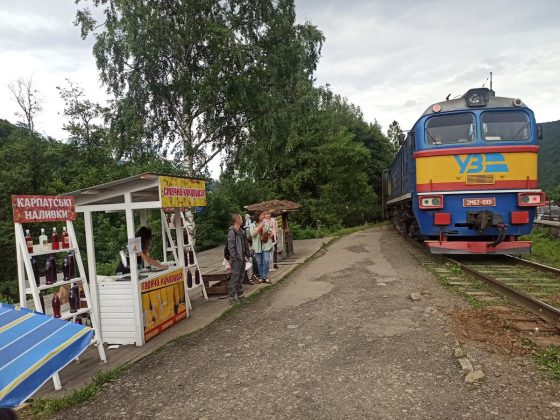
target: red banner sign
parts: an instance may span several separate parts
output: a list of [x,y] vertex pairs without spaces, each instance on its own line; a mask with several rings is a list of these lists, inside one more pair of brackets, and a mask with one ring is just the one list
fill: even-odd
[[13,218],[15,223],[51,222],[72,220],[76,220],[75,201],[74,197],[64,196],[48,196],[26,195],[12,195]]

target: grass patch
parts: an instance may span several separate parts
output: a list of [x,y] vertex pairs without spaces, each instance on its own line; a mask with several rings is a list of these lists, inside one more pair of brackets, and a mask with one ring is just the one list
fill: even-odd
[[549,232],[545,229],[539,228],[535,228],[531,234],[523,237],[521,239],[533,241],[531,255],[524,257],[530,260],[556,267],[560,267],[560,240],[549,234]]
[[45,398],[37,399],[32,401],[30,407],[25,409],[21,414],[25,417],[37,418],[40,419],[49,417],[74,405],[82,403],[91,399],[100,392],[104,385],[113,381],[124,371],[128,368],[128,364],[115,369],[98,373],[93,376],[92,383],[83,388],[74,391],[60,398]]
[[556,380],[560,380],[560,347],[551,346],[541,352],[540,352],[535,355],[537,364],[547,375]]
[[[473,295],[469,295],[466,291],[477,291],[486,292],[493,295],[494,293],[485,282],[479,280],[474,278],[468,274],[458,265],[449,261],[444,257],[440,255],[433,255],[425,250],[423,250],[428,259],[435,263],[434,265],[425,264],[424,266],[441,284],[464,300],[474,308],[481,309],[487,306],[495,305],[495,302],[482,300]],[[463,286],[451,284],[452,281],[458,281],[468,283],[468,286]],[[439,272],[436,268],[445,267],[449,272]],[[497,299],[505,300],[501,296]],[[449,279],[453,276],[453,280]]]

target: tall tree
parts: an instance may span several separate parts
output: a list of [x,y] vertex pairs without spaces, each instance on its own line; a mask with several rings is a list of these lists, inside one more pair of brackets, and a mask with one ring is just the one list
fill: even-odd
[[402,129],[401,129],[399,124],[395,119],[389,126],[387,133],[387,135],[390,141],[394,146],[394,147],[398,147],[401,136],[403,133]]
[[[187,0],[179,1],[141,0],[84,0],[94,6],[102,8],[105,20],[99,26],[88,7],[78,10],[76,23],[81,26],[83,38],[91,34],[95,37],[94,53],[103,83],[114,97],[112,104],[112,125],[113,135],[123,140],[124,149],[119,152],[124,155],[143,151],[146,147],[183,157],[184,170],[189,174],[199,171],[226,146],[233,144],[244,136],[245,117],[236,105],[243,76],[250,64],[245,53],[247,46],[238,38],[240,34],[234,27],[239,9],[232,0],[220,2]],[[263,1],[263,5],[273,8],[273,1]]]
[[63,115],[69,120],[63,125],[63,129],[68,132],[70,142],[83,149],[87,150],[100,147],[107,131],[103,125],[103,121],[105,110],[102,106],[86,98],[84,90],[79,86],[67,79],[67,87],[57,87],[59,93],[65,104]]
[[42,108],[43,100],[38,90],[34,87],[32,77],[28,79],[19,78],[14,82],[10,83],[8,87],[12,94],[20,110],[14,114],[23,121],[23,123],[31,132],[35,132],[35,117],[44,109]]

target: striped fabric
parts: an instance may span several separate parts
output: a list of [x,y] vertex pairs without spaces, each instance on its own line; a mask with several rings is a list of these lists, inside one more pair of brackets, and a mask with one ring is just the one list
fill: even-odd
[[17,310],[14,306],[0,303],[0,407],[15,407],[21,404],[35,392],[56,373],[81,354],[89,345],[93,336],[93,330],[82,325],[55,318],[23,308]]

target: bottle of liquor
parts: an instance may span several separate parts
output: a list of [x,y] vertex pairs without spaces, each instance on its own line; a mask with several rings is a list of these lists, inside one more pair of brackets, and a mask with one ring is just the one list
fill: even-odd
[[201,280],[200,273],[198,269],[196,269],[195,272],[195,285],[199,285]]
[[57,280],[56,262],[54,256],[53,257],[52,255],[47,258],[46,263],[45,270],[46,280],[46,284],[49,285],[55,283]]
[[58,292],[54,292],[53,296],[51,304],[52,304],[53,314],[55,318],[60,318],[61,316],[61,303]]
[[38,265],[38,262],[36,257],[32,257],[31,259],[31,263],[33,272],[35,279],[36,286],[39,287],[40,285],[40,273]]
[[77,286],[76,283],[72,283],[72,285],[69,292],[68,298],[70,309],[70,313],[74,313],[77,312],[78,308],[79,296],[79,291]]
[[74,252],[70,252],[68,256],[68,262],[69,270],[68,274],[70,278],[71,279],[75,277],[75,257]]
[[187,245],[190,243],[188,232],[186,227],[184,226],[182,227],[183,231],[183,236],[184,244]]
[[69,260],[68,256],[65,256],[63,260],[63,270],[62,268],[63,275],[63,279],[64,281],[68,281],[71,279],[70,274],[70,269]]
[[48,250],[48,239],[46,234],[45,233],[45,229],[43,228],[41,228],[41,234],[39,237],[39,245],[40,247],[43,251]]
[[188,265],[194,265],[195,263],[194,257],[194,253],[192,249],[189,249],[188,254],[188,261],[189,259]]
[[29,253],[33,253],[33,240],[30,234],[30,232],[28,228],[26,231],[25,242],[26,240],[27,249]]
[[79,310],[81,306],[81,304],[80,291],[77,283],[75,282],[72,287],[73,291],[74,289],[75,301],[76,310]]
[[192,288],[193,284],[193,280],[191,271],[188,268],[187,273],[187,286],[188,288]]
[[44,294],[42,290],[41,290],[39,294],[40,299],[41,309],[40,307],[41,312],[45,313],[45,309]]
[[53,227],[53,232],[51,236],[52,248],[54,250],[58,250],[59,248],[59,241],[58,236],[56,232],[56,227]]
[[68,232],[66,227],[63,227],[62,240],[62,248],[66,249],[70,248],[70,244]]

